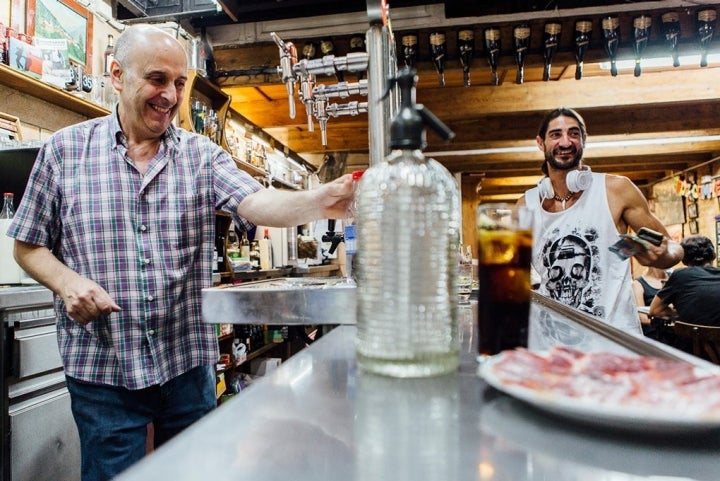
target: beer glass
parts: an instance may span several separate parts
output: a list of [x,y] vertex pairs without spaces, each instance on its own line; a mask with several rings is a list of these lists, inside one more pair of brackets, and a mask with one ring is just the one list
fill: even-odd
[[478,341],[480,360],[487,356],[495,355],[504,350],[519,347],[527,347],[529,324],[530,293],[531,289],[530,272],[533,239],[532,224],[532,216],[527,208],[508,203],[480,204],[477,211],[478,269],[479,290],[478,295]]

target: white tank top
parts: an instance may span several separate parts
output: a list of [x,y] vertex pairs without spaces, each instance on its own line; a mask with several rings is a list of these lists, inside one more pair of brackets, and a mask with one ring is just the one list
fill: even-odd
[[620,238],[612,217],[607,197],[605,174],[593,173],[591,185],[572,206],[561,212],[549,212],[542,208],[538,188],[533,188],[525,192],[525,204],[532,210],[534,223],[533,265],[541,280],[538,292],[602,319],[610,325],[629,333],[642,334],[641,327],[632,290],[632,280],[629,260],[622,261],[607,248]]

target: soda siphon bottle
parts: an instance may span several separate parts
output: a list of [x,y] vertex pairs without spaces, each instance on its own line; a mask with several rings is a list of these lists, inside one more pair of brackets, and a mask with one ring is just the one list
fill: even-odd
[[391,154],[383,161],[371,166],[363,175],[357,190],[357,249],[356,260],[357,298],[357,329],[356,346],[358,367],[367,371],[395,377],[428,377],[457,370],[459,363],[457,264],[456,253],[461,228],[459,189],[453,176],[438,161],[424,157],[421,150],[425,145],[425,125],[429,126],[447,141],[455,135],[433,115],[415,102],[415,85],[417,78],[414,69],[404,68],[394,81],[401,90],[401,106],[391,124],[390,133]]

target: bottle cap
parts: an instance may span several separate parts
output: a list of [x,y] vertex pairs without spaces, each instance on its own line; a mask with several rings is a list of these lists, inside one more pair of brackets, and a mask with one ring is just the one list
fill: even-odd
[[363,176],[364,170],[358,170],[352,172],[352,179],[353,181],[357,181]]

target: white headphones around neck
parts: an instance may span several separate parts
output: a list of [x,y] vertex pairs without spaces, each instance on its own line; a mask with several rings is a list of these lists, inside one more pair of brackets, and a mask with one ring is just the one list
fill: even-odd
[[[571,193],[574,193],[586,190],[589,188],[592,182],[592,172],[589,166],[585,166],[580,170],[574,170],[568,173],[566,177],[566,186]],[[550,178],[546,176],[538,182],[538,188],[541,201],[554,198],[555,194]]]

